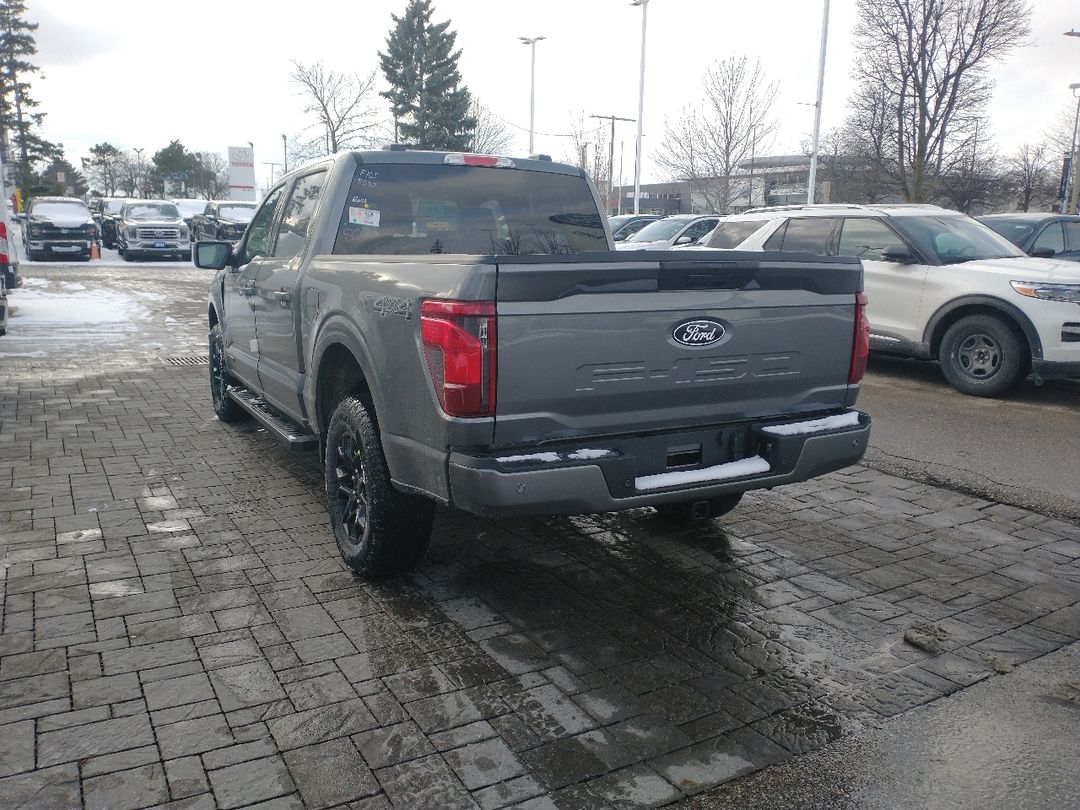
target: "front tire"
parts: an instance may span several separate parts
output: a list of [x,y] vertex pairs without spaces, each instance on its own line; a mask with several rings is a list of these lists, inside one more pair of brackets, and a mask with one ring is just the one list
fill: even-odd
[[947,330],[941,342],[939,358],[944,376],[953,387],[964,394],[986,397],[998,397],[1017,387],[1028,374],[1029,358],[1025,342],[1012,325],[994,315],[970,315],[960,319]]
[[354,397],[346,397],[333,412],[326,435],[325,482],[332,527],[342,558],[355,573],[368,578],[386,577],[410,570],[420,562],[430,543],[434,509],[433,503],[425,498],[400,492],[392,484],[381,445],[378,427],[361,401]]
[[743,496],[743,492],[737,492],[706,499],[707,509],[707,514],[695,514],[693,506],[701,501],[666,504],[661,504],[655,507],[659,517],[674,522],[694,522],[722,517],[735,509]]
[[212,403],[215,414],[220,421],[227,423],[242,421],[249,415],[228,394],[228,387],[232,381],[226,367],[223,336],[220,324],[215,324],[210,330],[208,342],[209,354],[209,378]]

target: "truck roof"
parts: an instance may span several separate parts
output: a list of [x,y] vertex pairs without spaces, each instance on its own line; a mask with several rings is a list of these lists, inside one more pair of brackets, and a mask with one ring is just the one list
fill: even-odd
[[432,151],[407,148],[400,148],[395,145],[394,149],[370,150],[356,150],[342,151],[326,157],[314,160],[296,168],[292,173],[300,171],[311,165],[330,159],[337,162],[350,156],[362,164],[399,164],[432,165],[446,164],[448,155],[455,161],[459,158],[473,157],[493,158],[512,162],[504,168],[562,174],[572,176],[584,176],[583,170],[567,164],[555,162],[545,156],[521,157],[486,155],[463,152]]

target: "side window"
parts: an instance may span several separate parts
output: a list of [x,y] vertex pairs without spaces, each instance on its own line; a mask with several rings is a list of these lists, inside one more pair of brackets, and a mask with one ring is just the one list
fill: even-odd
[[1071,253],[1080,253],[1080,221],[1067,221],[1061,223],[1065,234],[1065,251]]
[[831,236],[836,223],[835,218],[818,217],[792,218],[788,223],[781,250],[785,252],[802,252],[823,255],[830,255]]
[[786,231],[790,220],[786,220],[780,225],[766,241],[763,245],[763,249],[767,251],[779,251],[782,247]]
[[245,264],[251,261],[257,256],[267,256],[269,252],[269,242],[272,231],[274,214],[285,187],[278,187],[272,191],[255,214],[248,228],[241,264]]
[[214,214],[214,206],[212,203],[208,203],[205,207],[203,212],[202,212],[204,216],[208,216]]
[[691,243],[696,242],[710,232],[716,227],[718,220],[702,220],[695,223],[685,230],[681,236],[690,237]]
[[293,258],[301,252],[306,242],[316,205],[326,178],[326,172],[324,171],[301,177],[297,180],[285,205],[276,245],[273,254],[275,258]]
[[1061,222],[1055,222],[1044,228],[1036,239],[1032,246],[1032,250],[1050,248],[1056,253],[1062,253],[1065,249],[1065,245]]
[[902,245],[902,241],[881,221],[868,218],[852,217],[842,219],[842,231],[839,242],[838,255],[870,260],[881,260],[881,252],[889,246]]

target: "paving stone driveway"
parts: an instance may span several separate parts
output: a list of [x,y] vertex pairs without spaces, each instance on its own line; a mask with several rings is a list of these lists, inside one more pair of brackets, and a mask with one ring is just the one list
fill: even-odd
[[[211,419],[204,367],[168,368],[148,358],[137,337],[101,353],[74,344],[62,357],[0,366],[0,806],[127,808],[147,807],[588,808],[657,806],[823,745],[855,726],[897,714],[1080,639],[1080,526],[859,469],[749,497],[726,519],[681,529],[647,511],[567,519],[498,521],[442,511],[424,567],[406,578],[376,584],[354,579],[340,563],[328,529],[315,457],[288,454],[254,426],[226,427]],[[195,298],[182,306],[191,336],[202,332]],[[176,290],[195,284],[180,272]],[[77,369],[82,351],[95,361]]]

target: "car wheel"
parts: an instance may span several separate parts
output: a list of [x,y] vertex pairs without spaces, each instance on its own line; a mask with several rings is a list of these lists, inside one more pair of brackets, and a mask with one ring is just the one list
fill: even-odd
[[370,578],[385,577],[406,571],[419,564],[430,542],[434,504],[425,498],[399,492],[392,484],[381,445],[378,427],[361,401],[354,397],[346,397],[333,412],[326,435],[325,482],[332,527],[339,550],[346,564],[359,575]]
[[222,330],[220,324],[215,324],[210,330],[208,342],[209,358],[209,378],[212,403],[215,414],[221,422],[231,423],[242,421],[248,417],[248,413],[228,396],[228,388],[233,381],[227,370]]
[[712,519],[724,516],[737,507],[743,495],[742,491],[714,497],[704,500],[708,510],[699,507],[695,511],[694,506],[702,501],[665,504],[661,504],[655,507],[659,517],[675,522],[688,522]]
[[974,396],[995,397],[1004,394],[1018,386],[1028,374],[1029,358],[1025,342],[1012,325],[1000,318],[992,315],[970,315],[960,319],[947,330],[940,345],[939,358],[944,375],[950,384],[960,392]]

